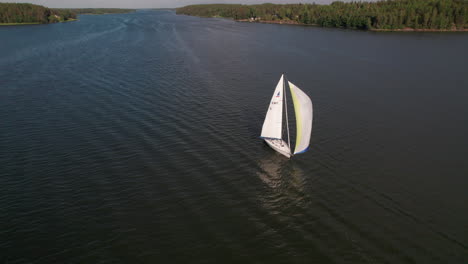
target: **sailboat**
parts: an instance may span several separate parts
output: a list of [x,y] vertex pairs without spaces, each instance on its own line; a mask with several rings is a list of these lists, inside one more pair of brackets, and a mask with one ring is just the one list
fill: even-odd
[[[313,115],[312,102],[310,98],[300,89],[295,85],[287,80],[283,73],[280,79],[273,94],[262,128],[261,137],[272,149],[289,158],[294,155],[306,152],[308,150],[311,136]],[[296,129],[296,134],[294,151],[291,151],[287,105],[287,100],[286,91],[288,87],[290,90],[295,112]],[[283,138],[283,104],[284,106],[286,131],[287,135],[287,143]]]

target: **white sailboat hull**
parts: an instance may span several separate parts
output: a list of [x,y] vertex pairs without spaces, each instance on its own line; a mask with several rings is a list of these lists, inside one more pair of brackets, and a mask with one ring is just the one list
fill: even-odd
[[285,141],[281,139],[264,139],[267,144],[276,151],[281,154],[289,158],[291,157],[291,153],[290,149]]

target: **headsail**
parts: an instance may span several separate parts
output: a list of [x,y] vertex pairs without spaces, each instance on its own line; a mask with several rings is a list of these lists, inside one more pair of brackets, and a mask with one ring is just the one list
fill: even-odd
[[294,105],[296,120],[296,134],[297,132],[294,154],[298,154],[307,151],[309,146],[312,127],[313,112],[311,99],[301,90],[296,86],[288,81]]
[[283,79],[283,75],[282,75],[277,85],[270,103],[263,125],[261,135],[262,138],[271,138],[282,139],[282,128],[283,106],[283,86],[284,84]]

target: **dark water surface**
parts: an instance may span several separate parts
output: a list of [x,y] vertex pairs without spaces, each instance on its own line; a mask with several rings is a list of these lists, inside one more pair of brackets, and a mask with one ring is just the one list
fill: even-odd
[[[177,16],[171,11],[140,11],[132,14],[80,17],[80,21],[60,24],[0,28],[0,262],[5,263],[284,263],[468,263],[468,34],[434,33],[378,33],[307,27],[241,23],[227,20]],[[277,81],[284,70],[290,79],[313,98],[315,118],[310,151],[289,161],[275,152],[258,139],[267,106]]]

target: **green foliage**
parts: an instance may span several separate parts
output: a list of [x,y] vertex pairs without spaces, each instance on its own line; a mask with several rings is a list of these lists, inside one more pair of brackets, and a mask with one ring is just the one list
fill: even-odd
[[30,4],[16,3],[0,3],[0,23],[19,23],[17,24],[26,23],[53,23],[63,21],[65,21],[76,18],[76,14],[72,12],[52,9],[42,6]]
[[64,12],[69,12],[77,14],[94,14],[96,15],[105,14],[128,13],[134,12],[137,10],[133,9],[129,9],[109,8],[76,8],[72,9],[55,9],[53,10],[58,10]]
[[293,21],[297,23],[317,25],[327,27],[335,27],[361,29],[401,29],[406,28],[429,29],[461,29],[468,28],[468,0],[385,0],[377,2],[350,2],[346,3],[337,1],[329,5],[305,4],[288,4],[282,5],[268,4],[256,5],[222,4],[192,5],[176,9],[177,14],[194,15],[204,17],[223,17],[237,19],[249,19],[257,21]]
[[53,9],[38,5],[18,3],[0,3],[0,23],[4,24],[11,23],[19,24],[26,23],[44,23],[42,24],[51,23],[62,22],[75,19],[77,18],[77,14],[101,14],[134,12],[134,9],[126,9],[104,8],[93,9],[89,8],[83,9]]

